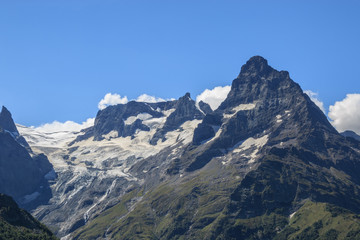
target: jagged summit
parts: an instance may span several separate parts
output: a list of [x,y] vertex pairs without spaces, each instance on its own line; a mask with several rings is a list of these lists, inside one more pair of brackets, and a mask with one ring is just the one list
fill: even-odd
[[9,110],[4,106],[2,106],[2,109],[0,115],[0,127],[10,132],[18,134],[18,131],[14,122],[12,118],[12,116]]
[[241,67],[241,71],[239,75],[239,76],[242,74],[264,74],[272,70],[273,70],[268,64],[267,60],[264,58],[260,56],[253,56]]
[[163,127],[157,130],[150,142],[152,145],[156,145],[159,139],[163,141],[167,140],[165,136],[167,132],[172,131],[180,127],[184,122],[196,119],[202,119],[206,115],[196,107],[196,102],[190,98],[190,93],[186,93],[184,96],[179,98],[176,102],[174,106],[174,111],[167,117]]
[[[16,127],[9,111],[6,107],[3,107],[0,116],[0,193],[4,193],[11,196],[24,207],[29,208],[36,206],[38,203],[47,201],[50,195],[47,179],[44,176],[52,170],[52,166],[44,154],[35,155],[24,138],[19,133]],[[39,202],[36,203],[32,202],[36,197]],[[30,194],[34,194],[32,198],[28,198]]]
[[[53,187],[53,197],[48,205],[36,209],[35,214],[45,223],[53,226],[61,237],[76,231],[70,238],[79,239],[99,238],[122,239],[144,236],[153,236],[159,239],[177,239],[182,237],[188,239],[223,239],[272,239],[286,227],[291,216],[307,201],[331,203],[360,214],[360,161],[360,143],[338,134],[321,111],[289,76],[288,72],[275,70],[261,56],[254,56],[242,67],[239,75],[232,83],[231,91],[219,108],[214,111],[205,103],[193,101],[188,93],[176,100],[156,103],[132,102],[108,107],[98,112],[94,125],[71,146],[56,150],[48,157],[53,161],[59,177]],[[278,239],[292,239],[285,237]]]
[[[308,221],[301,210],[313,204],[332,204],[360,214],[360,142],[341,136],[331,125],[324,114],[290,77],[288,72],[277,70],[269,66],[265,58],[254,56],[242,67],[240,74],[232,83],[231,91],[219,108],[206,114],[194,130],[192,142],[178,147],[171,146],[148,158],[143,159],[131,167],[129,172],[144,180],[144,184],[138,188],[142,193],[146,192],[132,210],[123,214],[120,219],[108,220],[109,224],[96,234],[92,232],[101,220],[89,224],[75,234],[75,239],[104,236],[111,238],[130,238],[136,235],[139,224],[142,228],[140,234],[165,239],[328,239],[333,236],[338,239],[353,239],[360,235],[360,224],[347,234],[343,228],[327,230],[329,219],[337,221],[346,210],[342,210],[322,221],[315,220],[313,227],[302,224]],[[192,102],[186,95],[177,101],[175,105],[179,104],[168,118],[164,127],[155,134],[162,133],[154,142],[155,148],[161,145],[161,137],[165,137],[164,130],[176,123],[172,118],[181,119],[193,108]],[[301,219],[299,227],[289,227],[296,220],[289,220],[293,215],[295,219]],[[115,210],[130,203],[125,201],[113,208]],[[104,220],[110,214],[106,211],[99,219]],[[179,127],[171,133],[179,133],[183,130]],[[343,234],[337,238],[336,232]],[[135,194],[128,197],[123,199],[131,199]],[[147,224],[141,221],[146,218]],[[314,209],[320,208],[314,205]]]
[[[203,166],[213,157],[219,155],[223,155],[224,149],[231,149],[242,141],[255,136],[259,138],[263,137],[267,139],[267,144],[273,146],[277,146],[280,142],[282,147],[292,145],[306,145],[310,148],[316,147],[318,151],[325,148],[318,143],[323,141],[317,141],[319,137],[326,138],[327,133],[337,134],[336,130],[331,126],[326,117],[321,111],[309,98],[302,90],[299,85],[290,78],[288,72],[284,71],[278,71],[269,66],[264,58],[258,56],[253,57],[242,67],[241,72],[237,78],[233,80],[231,89],[227,97],[220,106],[214,113],[206,115],[202,123],[195,129],[193,141],[194,145],[200,145],[204,144],[209,146],[200,148],[202,153],[198,157],[191,156],[196,159],[191,163],[188,170],[193,170]],[[209,149],[204,153],[203,148]]]
[[0,129],[2,129],[7,133],[11,135],[18,143],[24,147],[30,152],[32,152],[32,151],[26,140],[20,135],[9,110],[4,106],[2,106],[2,110],[0,114]]
[[231,89],[226,100],[218,108],[223,109],[231,105],[235,105],[238,103],[249,103],[261,99],[268,99],[275,98],[278,96],[285,96],[289,91],[293,92],[291,94],[299,95],[303,94],[300,86],[290,79],[288,71],[278,71],[269,66],[266,59],[259,56],[255,56],[248,60],[246,64],[242,66],[241,71],[237,78],[233,80]]

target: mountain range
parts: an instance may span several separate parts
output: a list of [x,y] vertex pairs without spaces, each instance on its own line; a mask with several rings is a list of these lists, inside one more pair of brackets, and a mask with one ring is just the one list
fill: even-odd
[[255,56],[248,60],[232,83],[230,93],[217,109],[212,110],[206,102],[195,103],[188,92],[177,100],[153,103],[131,101],[127,103],[110,106],[98,112],[93,126],[79,132],[51,133],[37,132],[36,129],[14,124],[10,113],[4,107],[0,115],[0,162],[8,175],[0,175],[1,186],[17,186],[29,175],[29,186],[0,188],[0,192],[13,196],[18,203],[63,239],[360,239],[360,141],[355,133],[347,132],[339,134],[323,113],[291,78],[288,72],[274,70],[263,57]]

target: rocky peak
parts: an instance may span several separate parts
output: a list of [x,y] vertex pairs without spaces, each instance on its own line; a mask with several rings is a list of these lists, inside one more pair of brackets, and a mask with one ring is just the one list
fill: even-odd
[[2,109],[0,115],[0,127],[3,128],[3,129],[13,133],[19,134],[14,122],[12,118],[12,116],[9,110],[4,106],[2,106]]
[[[29,209],[47,201],[51,194],[47,179],[43,177],[53,169],[46,156],[42,154],[38,155],[33,154],[27,142],[18,132],[14,124],[9,111],[4,107],[1,116],[2,124],[0,128],[0,192],[11,196],[24,207]],[[27,196],[27,195],[35,194],[33,199]]]
[[267,60],[260,56],[253,56],[242,66],[241,71],[239,75],[240,76],[241,74],[246,75],[252,75],[250,74],[257,75],[263,75],[273,70],[268,64]]
[[210,106],[210,105],[202,101],[201,101],[197,104],[199,104],[199,108],[204,112],[202,113],[208,114],[213,112],[213,111]]
[[[103,136],[113,131],[116,131],[118,137],[122,137],[131,136],[135,133],[137,129],[149,131],[148,127],[142,124],[142,120],[138,119],[139,115],[148,115],[152,117],[160,117],[164,114],[153,109],[149,104],[142,102],[131,101],[126,104],[120,104],[113,106],[108,107],[103,110],[99,111],[96,117],[93,131],[94,133],[94,140],[102,140]],[[134,121],[125,121],[132,117]]]
[[208,114],[198,126],[194,133],[193,142],[196,145],[207,144],[209,149],[212,153],[206,152],[200,154],[207,157],[197,157],[203,162],[199,164],[195,161],[196,168],[202,167],[213,156],[223,154],[224,149],[231,149],[237,144],[250,138],[266,138],[268,147],[279,144],[286,145],[301,145],[319,150],[320,149],[325,149],[323,140],[331,134],[337,134],[336,130],[331,126],[326,117],[321,111],[309,98],[302,90],[299,85],[290,79],[288,72],[284,71],[278,71],[269,66],[264,58],[257,56],[250,59],[246,64],[242,66],[239,76],[233,81],[231,89],[227,97],[217,110],[210,114]]
[[241,71],[237,78],[233,80],[231,89],[225,101],[220,105],[219,109],[224,109],[228,107],[235,106],[240,103],[244,104],[247,103],[251,103],[258,100],[264,100],[285,97],[289,94],[298,96],[303,94],[300,86],[290,79],[288,71],[278,71],[274,69],[267,64],[267,60],[259,56],[254,56],[246,64],[242,66]]
[[185,119],[189,120],[196,119],[202,119],[204,115],[196,106],[195,101],[191,99],[190,94],[191,93],[186,93],[185,95],[179,98],[175,106],[175,110],[169,117],[170,119],[174,117],[183,118],[185,121]]
[[178,99],[174,106],[175,110],[168,116],[164,125],[162,128],[157,130],[150,142],[151,144],[156,145],[157,141],[162,138],[162,142],[166,140],[165,135],[167,132],[172,131],[178,128],[187,121],[198,119],[199,120],[204,118],[205,114],[198,109],[194,100],[191,99],[190,94],[191,93],[187,93]]
[[26,140],[20,135],[14,122],[11,114],[9,110],[4,106],[3,105],[0,115],[0,130],[1,128],[5,131],[4,132],[9,134],[21,145],[26,148],[28,152],[32,152],[32,151]]

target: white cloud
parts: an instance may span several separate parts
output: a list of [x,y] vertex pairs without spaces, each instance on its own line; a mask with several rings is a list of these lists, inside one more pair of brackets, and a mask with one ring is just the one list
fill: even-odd
[[72,121],[68,121],[64,122],[55,121],[51,123],[47,123],[42,125],[38,127],[30,127],[40,132],[46,133],[65,132],[78,132],[83,129],[86,128],[93,126],[95,118],[90,118],[80,124]]
[[316,93],[310,90],[305,90],[304,93],[308,95],[313,102],[319,107],[321,111],[325,113],[325,110],[323,102],[321,102],[318,98],[318,93]]
[[196,97],[196,103],[198,103],[201,101],[202,101],[209,104],[212,109],[213,110],[217,109],[220,105],[226,98],[231,88],[230,86],[223,86],[225,87],[218,86],[211,90],[207,89],[201,93],[201,94]]
[[101,101],[99,102],[98,107],[101,110],[105,109],[107,106],[121,104],[125,104],[129,101],[128,100],[127,96],[124,96],[123,98],[118,94],[107,93]]
[[167,100],[158,97],[152,96],[145,94],[143,94],[139,96],[138,97],[135,101],[140,102],[157,103],[155,102],[164,102]]
[[329,112],[328,116],[332,121],[333,126],[340,132],[347,130],[351,130],[360,135],[360,94],[347,94],[344,100],[335,102],[335,104],[329,107]]

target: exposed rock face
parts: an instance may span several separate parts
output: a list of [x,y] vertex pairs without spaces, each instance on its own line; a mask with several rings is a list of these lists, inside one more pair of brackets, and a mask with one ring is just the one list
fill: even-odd
[[202,119],[205,115],[195,106],[195,101],[190,98],[190,94],[187,93],[182,97],[178,99],[174,106],[175,110],[171,113],[169,117],[167,117],[166,121],[163,127],[157,131],[153,137],[150,142],[151,144],[156,145],[159,139],[165,142],[166,138],[165,136],[167,132],[172,131],[180,127],[184,122],[196,119]]
[[[194,130],[204,116],[204,113],[200,111],[188,93],[178,100],[157,103],[131,102],[108,107],[97,114],[94,126],[82,131],[70,144],[66,144],[62,147],[42,147],[40,143],[32,142],[34,149],[48,151],[48,158],[53,162],[58,178],[52,186],[53,196],[50,200],[51,204],[40,206],[32,212],[36,217],[47,225],[56,227],[56,235],[63,237],[76,230],[86,224],[99,214],[117,203],[121,197],[129,192],[142,186],[152,186],[158,184],[162,179],[163,172],[156,172],[156,168],[160,171],[165,171],[162,165],[167,166],[173,157],[181,155],[187,145],[191,142]],[[150,164],[142,164],[144,159],[152,159]],[[45,136],[38,139],[44,139]],[[151,171],[150,175],[146,174]]]
[[209,104],[206,103],[202,101],[200,101],[199,104],[200,109],[201,109],[204,114],[209,114],[213,112]]
[[[268,65],[266,60],[259,56],[252,58],[243,66],[239,75],[233,82],[228,96],[215,112],[206,116],[202,122],[195,131],[193,143],[198,144],[218,134],[217,138],[212,141],[208,147],[213,153],[217,152],[223,154],[218,150],[232,148],[238,143],[252,137],[256,136],[260,137],[268,135],[270,139],[268,144],[275,145],[281,142],[284,144],[307,144],[301,139],[305,137],[307,142],[311,136],[315,141],[324,134],[324,130],[336,135],[336,131],[327,120],[325,115],[321,113],[299,86],[289,78],[288,72],[275,70]],[[195,160],[187,170],[194,170],[205,165],[214,155],[210,153],[209,157],[205,157],[197,156],[198,160]],[[317,151],[319,146],[315,146]]]
[[[143,121],[152,118],[166,117],[166,121],[162,128],[157,130],[157,131],[150,141],[151,145],[156,145],[158,140],[166,141],[166,132],[172,131],[180,127],[184,122],[196,119],[202,119],[206,113],[210,113],[212,111],[209,105],[201,101],[199,104],[199,108],[196,107],[195,101],[190,98],[190,94],[187,92],[184,96],[175,101],[162,102],[156,103],[148,103],[132,101],[126,104],[119,104],[114,106],[110,106],[98,112],[95,121],[94,127],[87,130],[85,134],[81,136],[79,136],[75,142],[86,139],[93,136],[95,141],[101,140],[105,137],[111,138],[133,136],[138,131],[150,131],[149,126],[143,124]],[[172,110],[169,116],[165,116],[164,111]],[[111,136],[105,136],[109,134]]]
[[133,135],[137,129],[147,131],[149,131],[149,128],[141,123],[141,119],[137,119],[134,121],[125,121],[131,117],[135,117],[142,114],[146,117],[146,115],[150,115],[150,117],[160,117],[164,115],[160,112],[156,111],[150,104],[139,102],[132,101],[126,104],[119,104],[114,106],[110,106],[98,112],[95,120],[94,131],[94,140],[102,140],[103,136],[113,131],[117,132],[117,137],[125,137]]
[[[177,155],[169,155],[169,149],[160,151],[156,156],[143,159],[132,166],[129,172],[144,180],[141,190],[137,188],[123,197],[120,203],[99,216],[100,222],[109,221],[108,227],[100,228],[96,219],[74,234],[75,238],[89,237],[126,238],[134,235],[143,236],[154,236],[154,239],[177,239],[181,237],[188,239],[274,239],[288,223],[290,214],[298,210],[306,201],[323,202],[341,207],[360,214],[360,143],[341,136],[331,125],[324,114],[289,76],[288,72],[276,70],[269,66],[264,58],[255,55],[242,67],[239,76],[233,81],[231,89],[227,97],[217,110],[208,113],[194,131],[192,142],[178,151],[171,149]],[[120,221],[110,218],[110,213],[128,205],[132,206],[120,213]],[[132,205],[129,199],[141,191],[141,199]],[[307,229],[296,229],[291,233],[281,235],[287,236],[297,231],[302,231],[305,237]],[[94,234],[93,228],[103,229]],[[353,235],[359,232],[359,225]]]
[[[30,148],[24,138],[19,133],[12,119],[9,111],[4,106],[1,113],[0,140],[0,192],[11,196],[24,207],[31,208],[41,203],[45,203],[51,194],[47,180],[44,178],[46,174],[52,170],[52,166],[44,154],[30,156],[29,150]],[[25,149],[24,145],[27,146]]]
[[[46,224],[54,226],[59,236],[71,235],[74,239],[131,239],[135,236],[153,239],[275,239],[289,221],[289,215],[301,208],[308,201],[332,204],[360,214],[360,145],[358,141],[343,137],[331,126],[326,117],[285,71],[278,71],[269,66],[264,58],[256,56],[248,61],[232,84],[231,90],[223,103],[213,112],[206,103],[195,104],[188,94],[175,101],[156,103],[142,103],[134,102],[110,107],[98,112],[94,126],[84,131],[71,145],[53,150],[49,156],[59,176],[52,188],[53,196],[49,204],[38,207],[33,213]],[[360,235],[360,225],[353,230]],[[306,231],[300,228],[291,231]]]
[[31,152],[31,148],[30,147],[24,138],[20,135],[12,118],[12,116],[11,114],[5,106],[3,106],[0,115],[0,128],[7,132],[18,142],[23,146],[30,152]]
[[14,122],[13,121],[11,114],[6,107],[3,106],[0,115],[0,127],[8,131],[13,132],[18,134],[18,132]]

